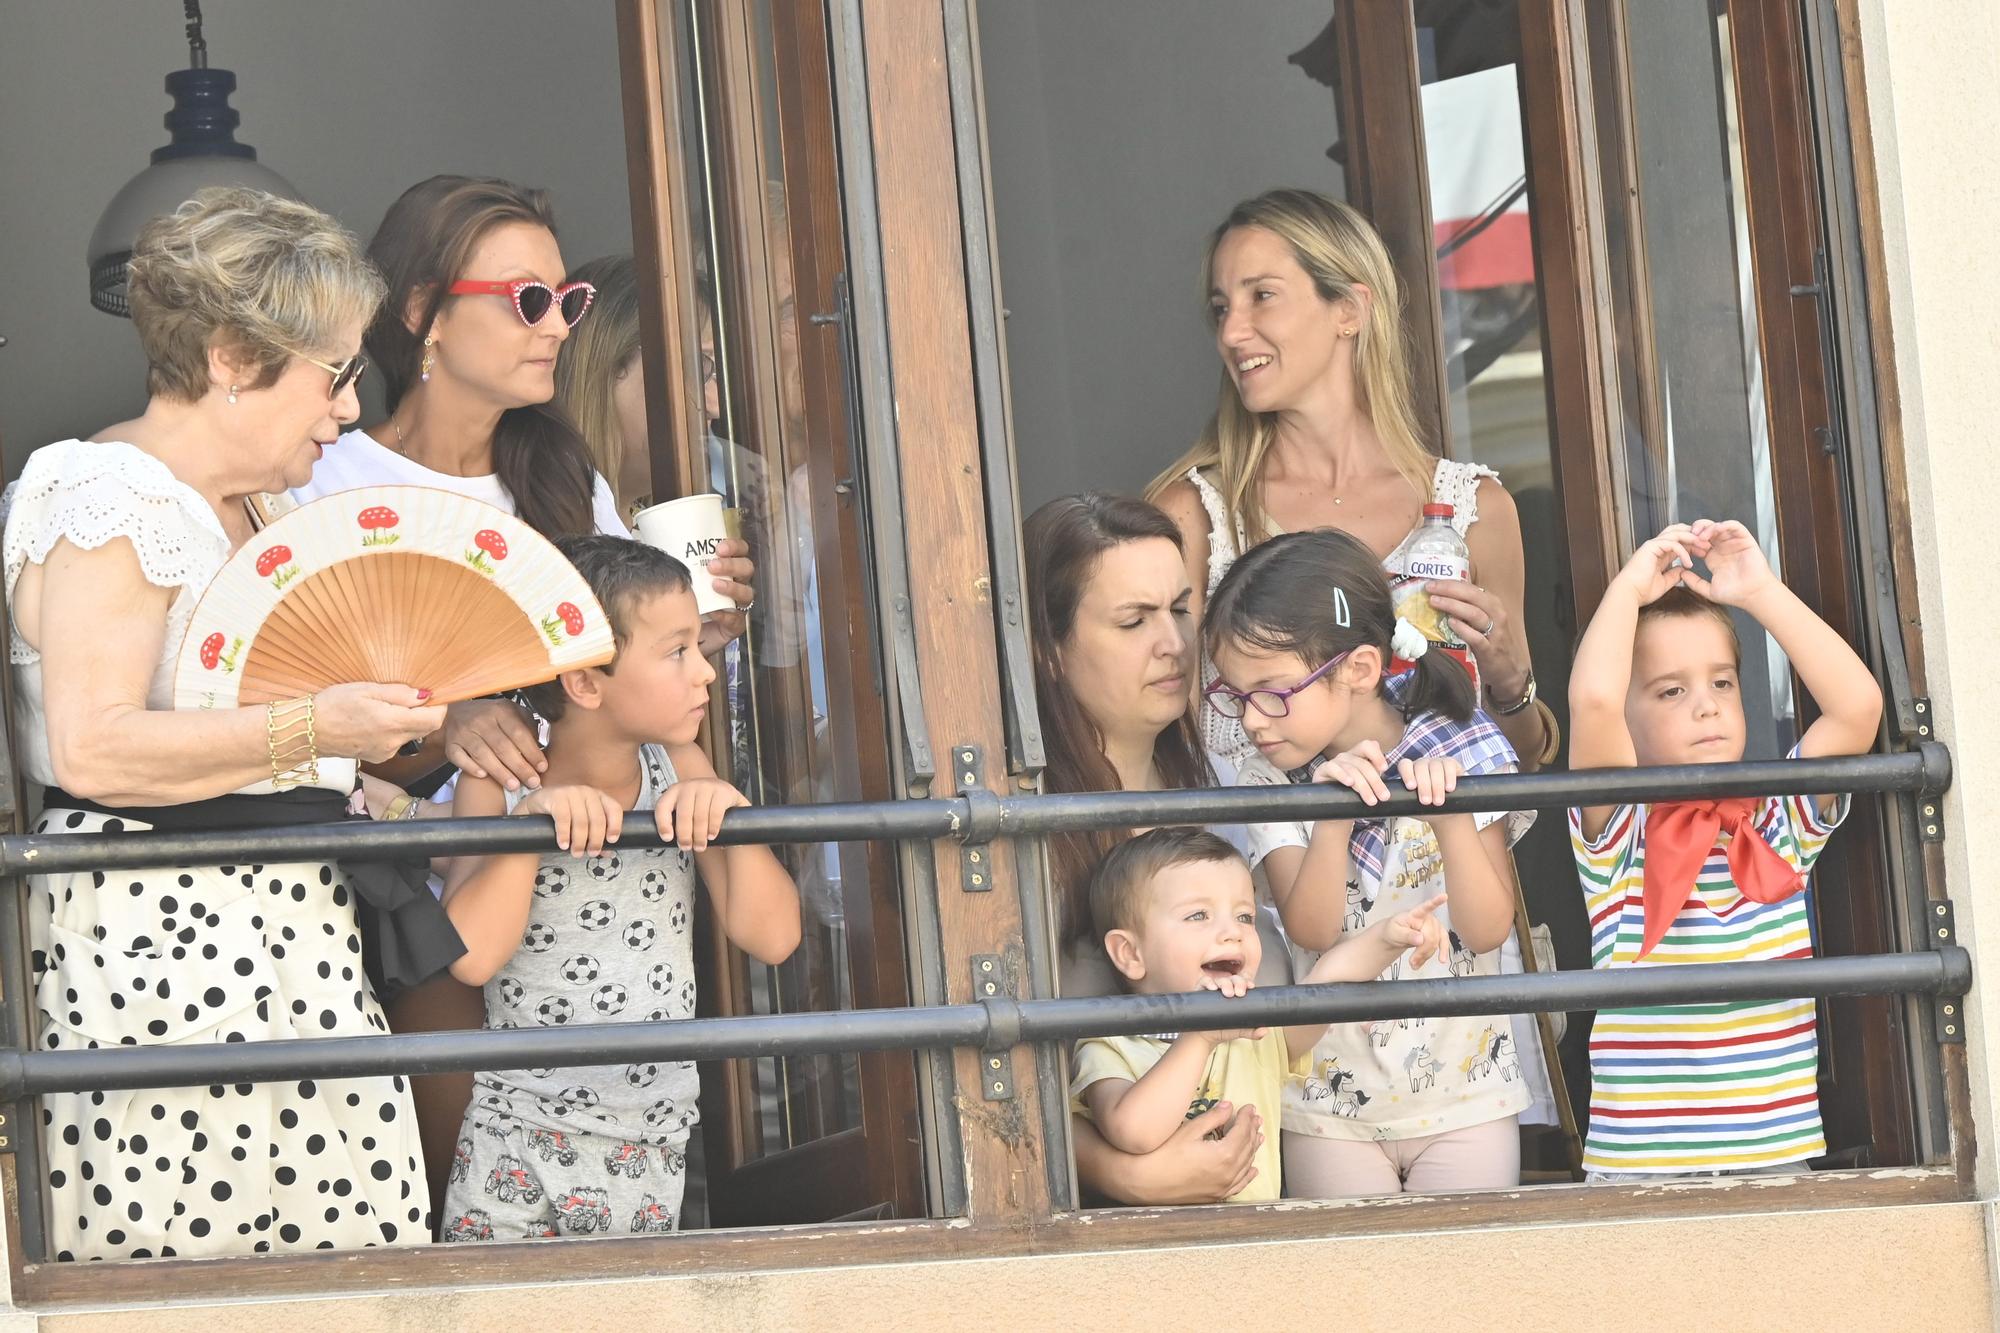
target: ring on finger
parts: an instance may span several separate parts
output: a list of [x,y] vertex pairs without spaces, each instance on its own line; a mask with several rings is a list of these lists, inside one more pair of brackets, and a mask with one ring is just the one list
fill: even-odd
[[1490,637],[1493,633],[1497,625],[1497,620],[1493,618],[1489,618],[1488,624],[1481,632],[1481,637]]

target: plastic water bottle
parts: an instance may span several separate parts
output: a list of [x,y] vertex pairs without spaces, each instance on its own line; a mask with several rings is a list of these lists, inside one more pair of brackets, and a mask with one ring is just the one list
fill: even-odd
[[1425,586],[1427,582],[1469,580],[1470,554],[1464,539],[1453,526],[1454,506],[1434,503],[1423,506],[1423,521],[1386,562],[1393,577],[1392,594],[1397,616],[1408,620],[1432,641],[1463,648],[1465,642],[1454,632],[1447,618],[1432,607]]

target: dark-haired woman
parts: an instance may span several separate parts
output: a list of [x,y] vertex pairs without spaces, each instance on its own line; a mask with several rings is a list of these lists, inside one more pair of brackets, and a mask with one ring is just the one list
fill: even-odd
[[[545,535],[628,534],[607,481],[597,473],[581,433],[552,403],[557,353],[594,300],[590,284],[568,282],[548,194],[498,180],[445,175],[415,184],[390,206],[367,250],[388,284],[388,296],[366,333],[365,345],[384,385],[387,419],[341,435],[290,499],[301,502],[365,485],[412,484],[451,490],[516,514]],[[384,768],[384,775],[407,784],[445,764],[502,782],[509,790],[537,786],[545,764],[532,718],[508,700],[457,703],[419,756]],[[443,974],[389,1001],[390,1024],[399,1032],[478,1028],[484,1019],[480,992]],[[472,1081],[469,1073],[416,1079],[417,1112],[434,1189],[441,1193]],[[731,541],[712,567],[719,587],[742,605],[752,600],[747,547]],[[717,613],[704,626],[703,650],[714,652],[743,629],[741,613]]]
[[[1216,587],[1205,615],[1202,636],[1219,678],[1205,693],[1207,709],[1240,722],[1254,750],[1242,765],[1241,782],[1279,785],[1294,771],[1350,787],[1369,805],[1407,791],[1438,805],[1461,776],[1516,772],[1515,751],[1477,702],[1467,670],[1396,613],[1377,555],[1357,537],[1334,529],[1275,536],[1239,557]],[[1335,1024],[1315,1046],[1307,1078],[1285,1090],[1281,1127],[1288,1196],[1327,1197],[1512,1187],[1519,1182],[1518,1117],[1532,1101],[1508,1015]],[[1513,927],[1516,886],[1510,847],[1534,817],[1522,812],[1259,824],[1250,827],[1251,854],[1281,913],[1300,975],[1346,935],[1445,894],[1449,951],[1414,968],[1399,958],[1384,979],[1497,974],[1500,949]]]
[[[588,314],[595,292],[588,283],[568,283],[548,194],[498,180],[445,175],[412,186],[390,206],[367,251],[388,282],[389,297],[366,333],[366,347],[384,385],[387,420],[343,434],[292,498],[301,502],[358,486],[412,483],[452,490],[514,513],[548,536],[597,532],[628,536],[611,488],[594,467],[583,436],[554,405],[556,357],[574,325]],[[425,757],[501,781],[511,789],[536,785],[543,762],[530,721],[510,705],[488,700],[454,706],[439,749]],[[728,541],[729,556],[714,563],[718,587],[744,606],[753,599],[747,546]],[[713,652],[742,631],[741,613],[717,613],[704,625],[704,652]]]
[[[1045,791],[1165,790],[1213,785],[1214,777],[1202,752],[1188,705],[1196,639],[1187,608],[1193,595],[1174,522],[1144,501],[1088,493],[1043,504],[1025,523],[1028,586],[1039,709],[1047,753]],[[1267,1130],[1255,1109],[1218,1106],[1186,1122],[1168,1143],[1151,1154],[1130,1155],[1113,1148],[1086,1118],[1072,1117],[1077,1173],[1087,1191],[1127,1204],[1217,1203],[1240,1191],[1254,1175],[1254,1155]],[[1086,885],[1098,859],[1128,833],[1062,835],[1050,843],[1062,956],[1060,986],[1067,995],[1116,994],[1117,984],[1089,915]],[[1264,922],[1267,985],[1289,980],[1284,949],[1272,923]]]

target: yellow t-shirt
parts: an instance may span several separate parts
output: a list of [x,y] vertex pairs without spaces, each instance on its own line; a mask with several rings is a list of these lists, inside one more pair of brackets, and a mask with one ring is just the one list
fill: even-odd
[[[1214,1049],[1187,1114],[1190,1119],[1224,1100],[1238,1108],[1254,1105],[1267,1124],[1264,1141],[1255,1158],[1257,1174],[1231,1201],[1268,1201],[1280,1198],[1282,1158],[1272,1112],[1279,1107],[1283,1086],[1297,1071],[1290,1059],[1283,1028],[1273,1026],[1260,1041],[1243,1038],[1221,1043]],[[1092,1085],[1107,1078],[1137,1081],[1161,1059],[1172,1042],[1161,1037],[1132,1035],[1083,1039],[1075,1046],[1071,1091],[1073,1111],[1090,1116],[1083,1094]]]

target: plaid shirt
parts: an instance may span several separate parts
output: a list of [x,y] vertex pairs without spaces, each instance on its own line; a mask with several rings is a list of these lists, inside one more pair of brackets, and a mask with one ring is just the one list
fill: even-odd
[[[1443,756],[1458,760],[1466,777],[1518,772],[1517,753],[1496,723],[1483,711],[1476,711],[1470,721],[1460,723],[1436,712],[1423,712],[1408,718],[1403,738],[1385,754],[1392,772],[1401,759]],[[1383,874],[1387,832],[1386,820],[1355,819],[1349,848],[1354,870],[1372,881]],[[1247,763],[1238,782],[1263,785],[1279,775],[1294,783],[1311,782],[1314,763],[1281,776],[1270,765]],[[1532,823],[1533,812],[1516,812],[1511,815],[1486,814],[1474,817],[1482,828],[1500,818],[1509,818],[1510,844]],[[1386,679],[1385,690],[1392,703],[1403,704],[1414,681],[1414,673],[1406,672]],[[1310,831],[1301,824],[1296,845],[1304,846]]]

